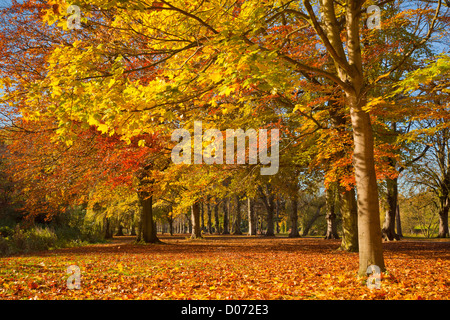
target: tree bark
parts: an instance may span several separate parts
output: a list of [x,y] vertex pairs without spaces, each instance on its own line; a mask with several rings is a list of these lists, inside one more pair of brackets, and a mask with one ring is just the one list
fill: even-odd
[[340,211],[342,218],[342,227],[343,231],[341,244],[340,249],[349,252],[358,252],[358,220],[357,203],[355,197],[355,189],[353,188],[347,191],[344,187],[339,187],[340,203]]
[[215,204],[214,208],[215,226],[215,232],[216,234],[220,234],[221,232],[219,217],[219,204]]
[[196,200],[192,206],[191,207],[191,218],[192,228],[191,239],[195,239],[203,237],[202,236],[201,232],[200,217],[200,205],[199,201]]
[[132,212],[131,218],[130,235],[132,236],[136,236],[135,219],[136,215],[134,209]]
[[449,237],[448,216],[450,205],[450,203],[448,195],[444,195],[440,200],[439,219],[439,227],[438,238],[444,238]]
[[237,194],[235,197],[236,201],[236,213],[234,223],[234,230],[233,234],[238,235],[242,235],[241,226],[241,211],[240,198]]
[[298,229],[298,206],[297,195],[294,195],[291,199],[291,209],[290,218],[291,230],[288,236],[289,238],[293,238],[300,237],[300,235]]
[[357,201],[358,207],[358,226],[359,258],[359,275],[365,276],[369,265],[375,265],[379,267],[381,271],[385,271],[385,267],[382,248],[382,239],[380,221],[378,195],[378,188],[376,178],[374,156],[374,143],[370,118],[369,114],[362,109],[363,104],[360,102],[362,97],[348,94],[348,98],[350,107],[353,130],[354,145],[354,166],[355,170],[356,186],[358,197]]
[[205,213],[203,201],[201,201],[200,204],[200,230],[203,231],[205,230]]
[[191,214],[188,213],[185,215],[188,223],[188,230],[187,230],[189,234],[192,234],[192,229],[193,231],[192,224]]
[[158,243],[162,242],[157,238],[156,230],[156,226],[153,219],[152,202],[152,197],[145,193],[140,193],[139,198],[141,203],[142,211],[142,240],[147,243]]
[[398,196],[398,182],[397,178],[393,179],[386,179],[387,187],[387,206],[385,214],[385,219],[382,230],[382,235],[383,239],[390,241],[396,240],[400,240],[400,238],[395,232],[395,219],[397,210]]
[[225,234],[230,234],[229,229],[229,201],[228,199],[224,199],[223,206],[223,229],[222,234],[227,235]]
[[366,102],[360,40],[360,26],[362,1],[354,0],[347,1],[346,16],[347,43],[348,61],[347,70],[338,69],[339,78],[344,82],[350,84],[351,88],[346,88],[346,102],[350,109],[350,115],[353,132],[354,149],[353,158],[356,184],[358,209],[358,231],[359,253],[359,275],[366,276],[368,267],[372,265],[378,266],[382,272],[386,270],[383,256],[378,195],[378,189],[375,170],[374,149],[374,141],[370,116],[364,108]]
[[248,222],[249,224],[248,235],[252,236],[257,234],[257,222],[255,210],[253,201],[249,196],[247,201],[248,205]]
[[260,186],[259,189],[261,195],[261,198],[266,209],[267,214],[266,219],[267,225],[267,229],[265,235],[268,236],[275,236],[274,231],[274,212],[275,208],[274,203],[274,197],[271,192],[269,185],[266,185],[266,195]]
[[110,220],[109,218],[105,218],[105,220],[104,235],[105,239],[112,239],[113,237],[113,233],[111,229],[111,225]]
[[206,205],[207,209],[207,229],[209,234],[212,234],[212,214],[211,210],[210,197],[209,198],[208,196]]
[[275,221],[276,229],[276,233],[279,234],[280,232],[279,216],[280,210],[280,201],[278,197],[276,200],[276,217]]
[[326,234],[324,238],[327,239],[339,239],[339,237],[337,233],[336,218],[335,207],[335,196],[334,191],[332,187],[329,187],[326,192],[326,204],[327,214],[326,212],[327,229]]
[[399,204],[397,204],[396,213],[396,222],[397,234],[400,238],[403,237],[401,223],[400,208]]
[[168,219],[169,227],[169,232],[172,237],[173,235],[173,230],[174,232],[173,223],[173,218],[169,218],[171,219]]

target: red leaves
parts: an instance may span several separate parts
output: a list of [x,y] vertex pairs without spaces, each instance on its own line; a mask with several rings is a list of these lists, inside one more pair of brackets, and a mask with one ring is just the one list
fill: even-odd
[[33,289],[37,289],[39,286],[36,282],[30,281],[28,283],[28,288]]
[[[160,8],[163,7],[164,3],[155,1],[152,3],[152,7]],[[161,9],[156,9],[156,11],[161,11]]]

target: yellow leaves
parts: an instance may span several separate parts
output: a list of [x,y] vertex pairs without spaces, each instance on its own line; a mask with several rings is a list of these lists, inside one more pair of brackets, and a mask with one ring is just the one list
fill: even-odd
[[108,88],[110,88],[115,84],[116,80],[113,78],[111,79],[110,80],[108,84]]
[[214,73],[213,73],[209,75],[209,79],[211,80],[215,83],[217,83],[221,81],[222,79],[222,74],[220,72],[216,72]]
[[87,121],[89,125],[96,125],[100,122],[97,119],[95,114],[90,114],[88,118],[88,121]]
[[141,147],[145,146],[145,140],[142,140],[142,139],[138,141],[138,146]]
[[307,106],[300,104],[296,104],[293,110],[293,112],[299,111],[301,113],[305,113],[309,108]]
[[99,124],[97,128],[99,128],[97,129],[103,133],[107,133],[109,130],[109,128],[107,124]]

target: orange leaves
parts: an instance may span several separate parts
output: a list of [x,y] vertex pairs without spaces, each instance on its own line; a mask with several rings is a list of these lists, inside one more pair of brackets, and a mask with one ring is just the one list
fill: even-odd
[[[239,237],[208,237],[204,240],[191,241],[173,237],[160,237],[168,244],[156,245],[137,245],[121,243],[64,249],[50,252],[38,257],[16,257],[0,259],[0,299],[211,299],[390,299],[448,299],[450,291],[448,242],[434,242],[406,241],[384,244],[388,271],[382,274],[381,289],[369,289],[366,285],[366,279],[357,277],[358,254],[336,251],[340,241],[305,238],[296,239],[280,238],[275,239]],[[67,266],[72,264],[79,265],[81,272],[81,290],[68,290],[65,283]]]

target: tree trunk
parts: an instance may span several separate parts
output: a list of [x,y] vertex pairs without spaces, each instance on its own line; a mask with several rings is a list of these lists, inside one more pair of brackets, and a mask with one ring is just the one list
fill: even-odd
[[271,204],[267,209],[267,229],[265,235],[268,236],[275,236],[274,229],[274,212],[273,201],[273,197],[269,197],[269,202],[270,200]]
[[169,232],[172,237],[173,235],[174,228],[173,225],[173,218],[169,219],[168,218],[169,228]]
[[142,209],[141,211],[138,215],[139,218],[138,223],[138,228],[136,236],[136,241],[139,242],[142,240],[142,224],[143,220],[142,216],[143,214]]
[[219,217],[219,204],[215,204],[214,208],[215,226],[215,232],[216,234],[220,234],[221,232]]
[[235,198],[236,200],[236,214],[234,222],[234,230],[233,234],[238,235],[242,235],[241,226],[241,213],[240,198],[237,194]]
[[200,221],[201,219],[200,223],[201,227],[200,226],[201,231],[204,231],[205,227],[204,218],[204,206],[203,202],[204,201],[200,202]]
[[249,197],[247,202],[248,204],[248,222],[249,224],[248,235],[252,236],[257,234],[257,219],[254,206],[253,200]]
[[110,220],[109,218],[105,218],[105,227],[104,235],[105,239],[112,239],[113,237],[113,233],[111,229],[111,225]]
[[[382,245],[377,182],[376,178],[374,154],[374,141],[370,116],[364,108],[366,104],[365,81],[363,71],[363,67],[360,31],[361,23],[361,12],[363,1],[349,0],[346,5],[345,19],[346,27],[346,53],[340,45],[339,50],[334,56],[338,75],[344,85],[346,103],[350,110],[354,146],[353,151],[353,161],[357,193],[358,213],[359,270],[358,274],[366,277],[368,266],[377,265],[381,271],[385,270]],[[329,27],[334,40],[339,41],[340,29],[332,23]],[[331,10],[330,15],[334,13],[334,1],[329,0],[327,4],[327,11]],[[337,60],[337,55],[342,59]],[[343,58],[347,60],[342,62]]]
[[344,187],[339,187],[340,203],[340,211],[342,218],[342,224],[343,232],[341,244],[339,249],[349,252],[358,252],[358,220],[357,203],[355,197],[355,189],[353,188],[347,191]]
[[275,225],[276,223],[276,233],[279,234],[280,232],[279,216],[280,210],[280,202],[279,198],[277,198],[276,203],[276,217],[275,221],[276,219]]
[[449,198],[446,194],[445,196],[441,197],[440,201],[439,220],[439,227],[438,238],[444,238],[449,237],[448,216],[450,204]]
[[200,238],[202,237],[201,233],[200,216],[200,205],[199,201],[195,201],[193,205],[191,207],[191,216],[192,228],[191,239],[195,239]]
[[274,203],[274,197],[272,194],[268,184],[266,186],[266,192],[265,194],[261,187],[259,187],[260,195],[261,193],[261,198],[266,209],[267,214],[266,219],[267,225],[267,229],[265,235],[268,236],[275,236],[274,231],[274,212],[275,208]]
[[385,270],[382,246],[382,241],[379,210],[378,193],[378,188],[376,178],[374,156],[374,143],[371,122],[369,114],[362,109],[361,97],[354,95],[348,94],[348,100],[351,112],[351,117],[353,130],[354,148],[354,153],[353,158],[354,162],[356,186],[358,198],[358,231],[359,253],[359,275],[365,276],[369,265],[375,265],[379,267],[381,271]]
[[325,237],[325,239],[339,239],[339,237],[337,233],[336,218],[335,207],[335,196],[334,191],[332,187],[329,187],[326,192],[326,207],[327,211],[326,215],[327,229]]
[[135,219],[136,215],[134,211],[133,212],[131,218],[130,235],[132,236],[136,236]]
[[186,215],[186,217],[188,224],[188,230],[187,230],[189,234],[192,234],[192,229],[193,231],[192,225],[192,221],[191,216],[188,212]]
[[397,234],[400,238],[403,237],[401,223],[400,208],[399,204],[397,204],[396,213],[396,222]]
[[224,199],[223,206],[223,230],[222,234],[230,234],[229,229],[229,201],[228,199]]
[[156,231],[156,227],[155,223],[153,219],[152,204],[152,196],[148,196],[147,194],[140,194],[139,200],[140,200],[142,208],[142,240],[147,243],[160,243],[160,241],[157,237]]
[[398,182],[397,178],[393,179],[386,179],[387,187],[387,208],[385,214],[385,220],[383,225],[382,232],[383,239],[390,241],[396,240],[400,240],[399,236],[395,232],[395,219],[397,210],[398,190]]
[[291,211],[290,218],[291,230],[289,234],[289,238],[293,238],[300,237],[300,235],[298,231],[298,206],[297,195],[296,195],[291,198]]
[[207,209],[207,229],[209,234],[212,234],[212,215],[211,208],[210,199],[208,196],[206,205]]

